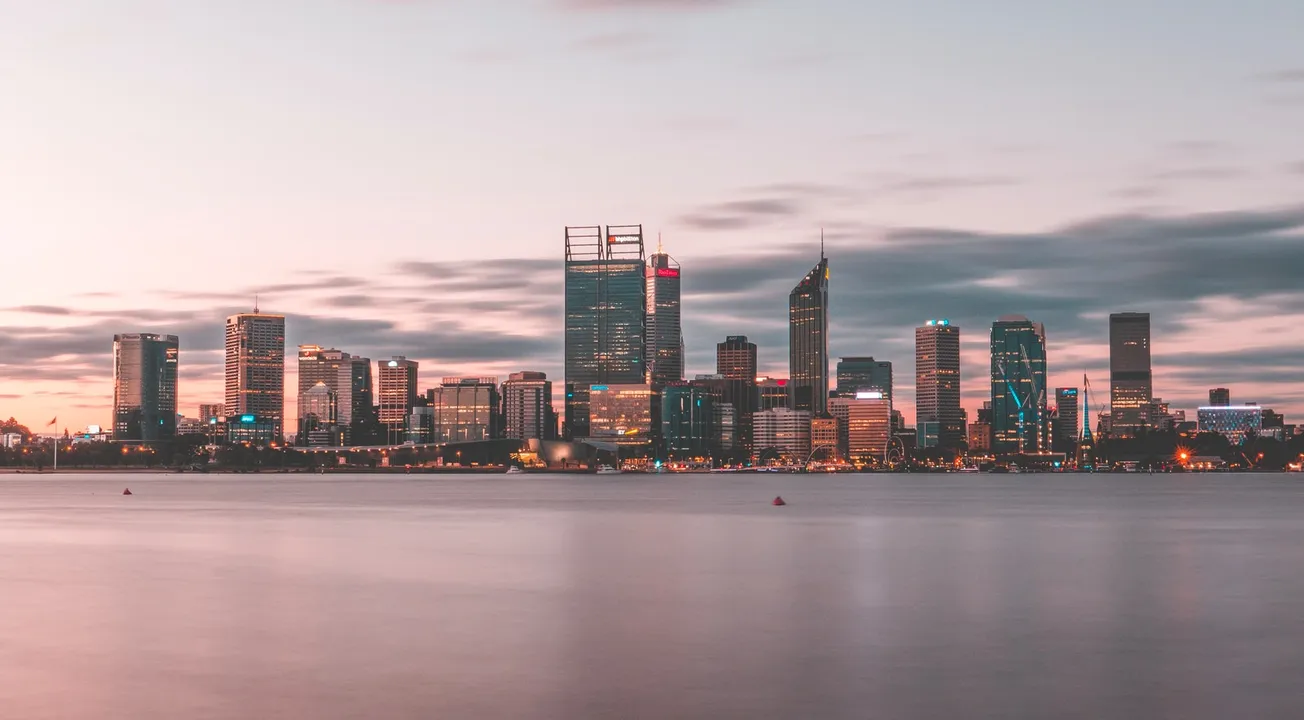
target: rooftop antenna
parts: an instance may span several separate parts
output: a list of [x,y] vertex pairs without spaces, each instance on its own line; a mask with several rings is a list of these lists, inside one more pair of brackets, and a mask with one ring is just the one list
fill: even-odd
[[257,293],[255,296],[254,314],[260,314],[259,309],[259,297]]
[[820,242],[821,240],[821,260],[825,259],[825,250],[824,233],[824,229],[825,228],[821,227]]
[[662,240],[661,236],[661,232],[658,232],[658,241],[657,254],[663,254]]

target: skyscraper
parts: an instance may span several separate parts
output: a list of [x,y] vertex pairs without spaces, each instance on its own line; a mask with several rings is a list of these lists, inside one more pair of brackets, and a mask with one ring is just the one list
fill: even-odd
[[[341,436],[352,423],[354,408],[352,393],[354,364],[353,359],[348,353],[335,349],[327,349],[317,345],[300,345],[298,349],[298,429],[295,442],[300,445],[308,445],[307,433],[309,429],[306,425],[319,432],[332,432],[338,427]],[[307,393],[320,383],[329,390],[334,409],[332,419],[328,424],[318,412],[308,410],[307,404],[310,400],[314,409],[320,409],[323,405],[323,397],[320,392],[308,399]]]
[[629,226],[607,226],[605,233],[600,226],[565,228],[565,433],[567,439],[589,437],[590,394],[592,385],[641,384],[647,382],[645,325],[647,309],[647,289],[642,231],[641,225]]
[[177,432],[177,388],[179,339],[175,336],[150,334],[120,334],[114,336],[114,415],[113,436],[115,440],[148,442],[172,438]]
[[870,391],[881,392],[891,407],[893,394],[893,385],[892,364],[888,361],[879,361],[872,357],[845,357],[840,359],[836,366],[837,388],[838,395],[846,397],[854,397],[856,393]]
[[1223,407],[1230,406],[1230,390],[1227,388],[1215,388],[1209,390],[1209,405],[1215,407]]
[[385,427],[387,444],[401,444],[405,437],[405,425],[417,398],[418,363],[396,355],[389,360],[379,362],[379,422]]
[[552,439],[555,434],[555,415],[552,403],[552,383],[546,377],[546,373],[525,371],[511,374],[503,386],[502,393],[505,416],[505,437],[518,440],[539,439]]
[[646,278],[646,356],[648,367],[648,380],[655,387],[659,388],[666,384],[683,380],[684,366],[684,350],[681,323],[681,270],[679,264],[658,246],[658,252],[650,256],[645,270]]
[[718,444],[718,433],[715,427],[715,409],[714,396],[704,388],[691,383],[681,382],[668,385],[663,389],[661,416],[661,436],[666,457],[672,459],[684,459],[709,456]]
[[502,422],[498,381],[496,377],[444,377],[440,386],[427,392],[427,400],[433,412],[433,441],[441,443],[481,441],[500,437]]
[[1127,312],[1110,314],[1111,425],[1111,431],[1118,435],[1132,435],[1146,424],[1143,409],[1152,399],[1152,379],[1150,333],[1150,313]]
[[938,447],[952,449],[959,448],[966,440],[965,416],[961,406],[960,367],[960,329],[945,319],[928,321],[915,329],[916,424],[936,423]]
[[375,403],[372,366],[369,358],[353,356],[350,360],[350,409],[347,427],[346,442],[354,444],[360,444],[376,442],[374,427],[377,419],[375,415]]
[[1054,435],[1052,439],[1052,449],[1071,449],[1081,435],[1079,401],[1079,388],[1057,388],[1055,392],[1056,402],[1056,417],[1053,423]]
[[998,453],[1043,451],[1049,449],[1046,386],[1047,365],[1045,332],[1041,323],[1034,323],[1022,316],[1004,316],[993,324],[991,332],[991,403],[993,450]]
[[746,454],[750,454],[752,449],[752,414],[758,409],[757,374],[757,347],[744,336],[727,336],[725,341],[717,344],[717,364],[716,373],[725,379],[721,401],[732,406],[735,414],[735,443]]
[[829,386],[828,349],[828,303],[829,263],[822,253],[818,263],[791,291],[789,299],[789,344],[790,386],[792,394],[792,408],[816,416],[822,415],[826,409]]
[[229,416],[254,415],[259,426],[270,428],[270,441],[277,441],[284,436],[285,316],[260,313],[256,307],[254,312],[234,315],[227,318],[225,346],[225,410]]

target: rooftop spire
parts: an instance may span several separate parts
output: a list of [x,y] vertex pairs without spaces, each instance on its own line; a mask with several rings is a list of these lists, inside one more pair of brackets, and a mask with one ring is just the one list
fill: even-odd
[[658,239],[657,254],[663,254],[662,240],[660,231],[658,233]]
[[821,240],[821,260],[825,259],[824,227],[821,227],[820,242]]
[[254,314],[260,314],[259,307],[259,297],[256,293],[255,297]]

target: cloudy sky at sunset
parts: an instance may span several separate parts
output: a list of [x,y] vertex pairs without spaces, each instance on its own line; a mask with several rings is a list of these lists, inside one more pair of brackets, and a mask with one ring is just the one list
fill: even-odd
[[760,344],[763,372],[786,376],[786,293],[818,258],[821,226],[831,259],[832,355],[872,355],[895,362],[900,407],[913,417],[913,326],[943,316],[963,328],[965,406],[975,408],[988,393],[986,335],[998,315],[1019,313],[1046,324],[1052,385],[1078,385],[1084,371],[1106,397],[1108,312],[1129,310],[1153,313],[1156,395],[1193,409],[1214,385],[1304,420],[1304,4],[1296,0],[887,2],[864,0],[154,0],[0,2],[0,415],[40,426],[54,414],[73,427],[110,421],[112,334],[165,332],[181,336],[181,412],[220,399],[222,318],[253,306],[288,315],[288,345],[314,342],[377,358],[400,354],[420,359],[423,389],[445,375],[541,370],[560,380],[563,225],[642,223],[683,264],[689,375],[714,371],[714,342],[741,333]]

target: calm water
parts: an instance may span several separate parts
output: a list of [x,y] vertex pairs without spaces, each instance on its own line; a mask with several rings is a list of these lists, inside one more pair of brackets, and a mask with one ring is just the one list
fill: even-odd
[[[482,477],[102,476],[0,476],[0,716],[16,718],[346,718],[350,717],[729,718],[1299,718],[1304,708],[1304,476],[876,476]],[[780,492],[792,504],[780,509],[768,504]]]

